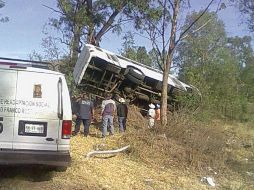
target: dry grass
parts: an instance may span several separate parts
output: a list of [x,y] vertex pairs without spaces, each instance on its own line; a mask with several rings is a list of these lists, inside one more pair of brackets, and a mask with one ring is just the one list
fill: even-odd
[[169,125],[164,128],[158,125],[153,131],[143,127],[141,130],[132,130],[130,135],[124,137],[124,140],[132,144],[133,154],[142,159],[144,162],[156,165],[162,165],[165,167],[177,166],[179,168],[190,168],[200,171],[206,170],[206,168],[212,168],[216,169],[225,167],[224,164],[227,154],[224,150],[226,140],[223,134],[223,129],[215,125],[213,127],[205,126],[192,122],[183,115],[176,115],[169,117]]
[[[124,136],[124,141],[131,144],[131,154],[133,158],[145,163],[156,168],[160,167],[172,169],[173,171],[178,170],[185,172],[187,171],[193,173],[194,176],[205,176],[209,175],[215,177],[220,184],[220,188],[231,189],[232,184],[239,184],[239,189],[252,189],[253,185],[246,181],[246,177],[242,178],[243,172],[234,168],[230,162],[233,160],[243,160],[247,158],[252,159],[254,158],[253,149],[254,151],[253,145],[254,133],[250,133],[251,129],[247,133],[243,126],[230,125],[231,128],[223,123],[217,121],[207,124],[195,122],[190,116],[183,113],[175,113],[169,116],[168,121],[168,126],[164,128],[157,124],[156,129],[150,130],[145,127],[139,130],[131,130],[129,135]],[[245,149],[244,145],[245,145],[251,148]],[[233,138],[233,142],[230,142]]]

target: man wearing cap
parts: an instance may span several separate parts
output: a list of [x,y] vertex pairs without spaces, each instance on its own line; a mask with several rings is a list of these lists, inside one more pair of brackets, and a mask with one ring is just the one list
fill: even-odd
[[122,133],[126,131],[126,121],[128,113],[128,108],[126,104],[125,103],[125,99],[123,98],[119,98],[119,104],[117,106],[117,113],[119,125],[119,132]]
[[114,134],[113,117],[114,114],[116,110],[116,106],[115,101],[111,99],[112,95],[110,93],[106,93],[106,99],[102,101],[102,113],[101,111],[102,119],[102,123],[103,121],[102,128],[102,137],[103,139],[106,135],[108,126],[109,126],[109,134],[112,135]]
[[154,126],[155,120],[154,122],[155,118],[155,105],[151,103],[150,105],[149,103],[149,109],[147,114],[148,120],[148,128],[153,128]]

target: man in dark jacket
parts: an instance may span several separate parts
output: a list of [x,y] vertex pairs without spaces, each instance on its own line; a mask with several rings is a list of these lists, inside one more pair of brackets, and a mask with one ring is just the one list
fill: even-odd
[[119,103],[117,106],[117,113],[119,125],[119,132],[122,133],[126,131],[126,123],[128,112],[128,108],[126,104],[125,103],[125,99],[123,98],[119,98],[120,105]]
[[79,132],[80,128],[81,121],[83,122],[84,130],[84,135],[86,138],[89,134],[89,130],[91,121],[93,119],[94,115],[94,105],[92,101],[90,100],[89,95],[90,94],[84,93],[83,93],[82,97],[79,101],[78,99],[79,109],[78,118],[79,118],[76,123],[75,128],[75,133],[73,134],[77,134]]
[[[71,102],[72,114],[73,122],[75,122],[75,126],[78,124],[76,123],[80,123],[79,109],[79,105],[78,100],[80,97],[77,97],[73,95],[71,98]],[[79,128],[77,132],[76,130],[76,126],[74,131],[72,131],[73,136],[74,135],[75,135],[79,132]]]

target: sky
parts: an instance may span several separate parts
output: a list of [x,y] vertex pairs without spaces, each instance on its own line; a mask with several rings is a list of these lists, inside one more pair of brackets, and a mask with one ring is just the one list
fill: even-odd
[[43,4],[54,7],[56,6],[56,2],[53,0],[4,0],[5,4],[5,7],[1,8],[0,11],[1,16],[9,16],[9,22],[5,23],[0,23],[0,57],[20,58],[24,59],[28,58],[28,54],[32,53],[34,49],[40,52],[42,39],[44,36],[42,32],[43,26],[48,20],[48,18],[55,16],[55,13],[51,10],[43,6]]
[[[3,8],[0,9],[0,16],[9,16],[9,22],[5,23],[0,23],[0,57],[4,57],[24,59],[28,59],[29,55],[34,51],[40,54],[44,54],[41,45],[44,34],[42,33],[43,27],[50,17],[56,17],[58,14],[42,5],[55,8],[56,4],[56,0],[4,0],[6,4]],[[242,24],[241,18],[242,18],[238,10],[233,6],[219,12],[219,18],[222,19],[225,25],[228,36],[239,36],[250,35],[247,29],[246,25]],[[121,48],[121,37],[114,34],[108,34],[102,39],[101,46],[103,48],[118,53]],[[199,10],[206,7],[210,0],[191,0],[192,10]],[[140,37],[136,37],[135,40],[136,45],[143,46],[149,46],[147,39]],[[123,28],[123,34],[127,32],[131,27],[127,26]],[[212,11],[216,10],[216,3],[209,9]]]

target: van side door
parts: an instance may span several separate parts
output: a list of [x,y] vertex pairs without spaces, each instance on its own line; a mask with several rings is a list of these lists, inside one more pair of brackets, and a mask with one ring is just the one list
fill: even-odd
[[12,149],[13,147],[13,133],[14,121],[15,113],[17,110],[15,106],[16,88],[17,75],[17,71],[5,69],[0,69],[0,149]]
[[57,144],[59,140],[59,136],[58,133],[60,125],[60,120],[58,114],[59,110],[58,101],[58,89],[59,75],[52,74],[48,73],[32,72],[26,71],[18,71],[17,86],[17,94],[16,99],[19,103],[18,105],[21,110],[21,112],[16,113],[14,133],[14,138],[13,149],[40,150],[57,151]]

